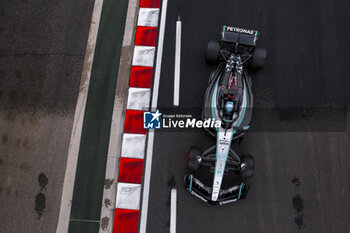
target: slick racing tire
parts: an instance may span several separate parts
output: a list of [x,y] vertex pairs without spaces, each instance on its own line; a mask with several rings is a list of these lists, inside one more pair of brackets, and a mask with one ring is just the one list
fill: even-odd
[[255,71],[263,68],[266,56],[267,53],[265,49],[259,48],[255,48],[252,60],[251,66],[251,70]]
[[199,163],[198,158],[200,158],[201,154],[201,149],[198,147],[190,147],[190,149],[188,155],[187,167],[189,171],[194,172],[198,170],[200,164]]
[[241,159],[241,162],[243,166],[241,166],[241,177],[244,178],[249,178],[253,175],[254,167],[254,160],[252,156],[250,155],[243,155]]
[[211,40],[207,42],[206,55],[206,59],[209,64],[217,64],[220,50],[220,45],[218,41],[211,41]]

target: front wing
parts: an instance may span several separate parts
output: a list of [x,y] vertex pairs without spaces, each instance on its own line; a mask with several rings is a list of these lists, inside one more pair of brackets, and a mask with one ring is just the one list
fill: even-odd
[[249,185],[242,182],[240,185],[236,185],[231,187],[227,189],[220,189],[219,195],[217,201],[213,201],[211,200],[212,192],[212,187],[210,187],[206,186],[195,177],[191,174],[187,174],[185,177],[185,189],[193,195],[205,202],[214,205],[221,205],[233,202],[247,198],[246,197],[247,193],[249,189]]

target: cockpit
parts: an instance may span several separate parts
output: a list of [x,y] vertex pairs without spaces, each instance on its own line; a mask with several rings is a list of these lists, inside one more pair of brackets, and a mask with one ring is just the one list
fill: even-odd
[[224,123],[226,127],[230,127],[233,122],[239,117],[239,111],[242,103],[243,95],[243,87],[242,64],[239,56],[235,55],[231,55],[230,59],[226,61],[226,67],[219,82],[218,99],[218,108],[219,114]]
[[243,92],[242,88],[239,88],[236,86],[227,87],[223,85],[220,87],[218,99],[218,108],[221,119],[227,123],[231,123],[237,120],[243,97]]

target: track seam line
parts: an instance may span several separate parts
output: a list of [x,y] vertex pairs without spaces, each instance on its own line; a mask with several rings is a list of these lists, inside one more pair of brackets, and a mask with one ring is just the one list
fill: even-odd
[[80,219],[70,219],[70,221],[81,222],[87,222],[98,223],[101,221],[99,220],[94,220]]

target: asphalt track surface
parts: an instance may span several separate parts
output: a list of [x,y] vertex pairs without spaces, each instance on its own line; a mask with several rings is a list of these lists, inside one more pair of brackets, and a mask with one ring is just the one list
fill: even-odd
[[56,231],[64,176],[76,102],[78,93],[93,5],[94,1],[43,1],[39,0],[29,1],[17,1],[3,0],[0,5],[0,153],[0,232],[9,233],[35,233],[39,232],[52,233]]
[[[348,1],[332,1],[326,0],[300,1],[256,0],[240,1],[181,1],[169,0],[165,33],[164,51],[158,107],[165,112],[173,103],[174,62],[176,21],[179,14],[182,20],[182,39],[180,105],[179,113],[189,113],[195,116],[199,116],[208,77],[213,67],[208,66],[204,59],[204,50],[207,39],[219,39],[221,26],[225,24],[239,27],[257,29],[262,32],[257,45],[267,49],[268,55],[264,70],[253,74],[254,105],[260,108],[253,112],[252,130],[247,133],[240,145],[234,145],[238,152],[252,154],[255,159],[255,175],[247,182],[252,186],[246,200],[223,206],[211,206],[185,192],[183,177],[186,171],[187,151],[192,144],[205,149],[214,144],[214,140],[203,130],[187,132],[163,130],[156,130],[153,159],[148,218],[147,232],[169,232],[170,220],[170,191],[173,186],[178,190],[177,225],[177,233],[218,232],[224,233],[233,232],[274,232],[343,233],[350,232],[350,187],[349,128],[346,123],[349,119],[346,108],[350,101],[349,91],[350,86],[348,65],[350,61],[348,54],[350,35],[348,28],[350,20]],[[296,109],[294,107],[306,107],[307,111]]]

